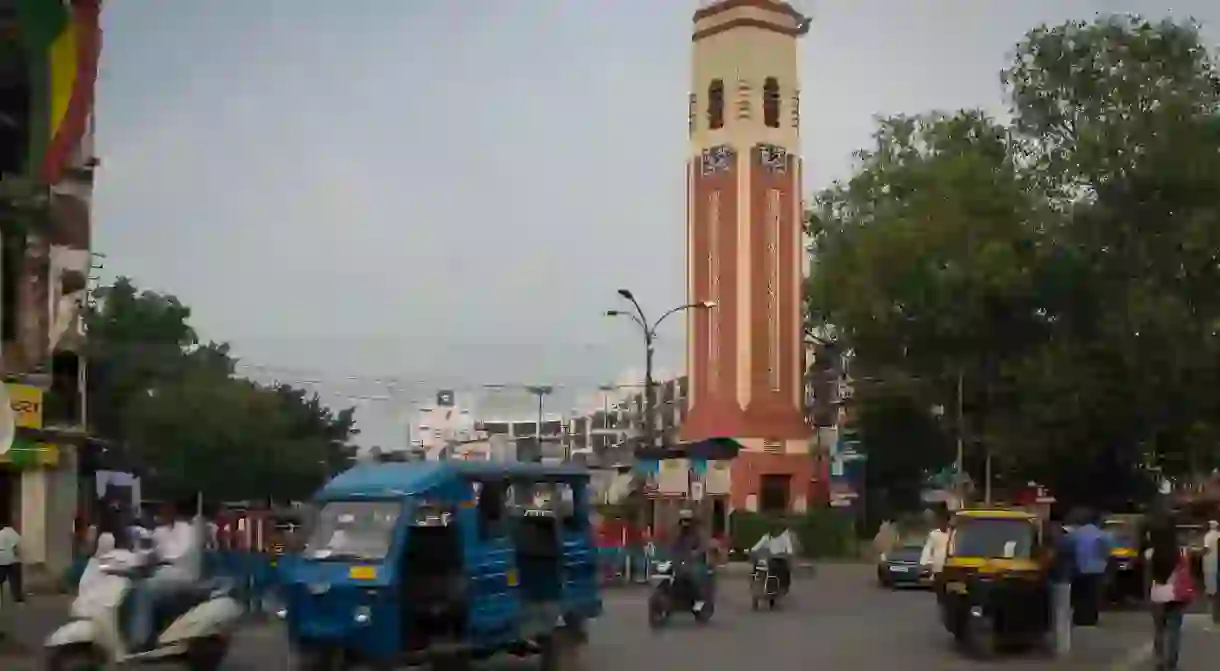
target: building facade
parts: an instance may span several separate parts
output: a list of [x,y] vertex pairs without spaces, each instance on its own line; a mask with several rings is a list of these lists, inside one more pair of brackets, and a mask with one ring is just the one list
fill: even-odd
[[85,393],[84,332],[81,313],[94,260],[90,250],[90,210],[96,160],[93,153],[93,97],[101,45],[100,0],[8,0],[0,3],[0,115],[5,122],[0,133],[0,356],[16,428],[11,448],[0,455],[0,515],[16,524],[23,537],[23,558],[26,564],[58,572],[72,560],[74,523],[80,501],[81,462],[89,461]]
[[680,432],[684,442],[721,437],[735,437],[745,449],[731,465],[731,502],[733,509],[803,511],[814,496],[819,476],[811,449],[812,430],[806,418],[801,285],[804,264],[798,59],[798,39],[806,33],[809,20],[786,3],[772,0],[722,0],[706,3],[695,13],[692,38],[692,89],[689,99],[689,133],[687,242],[688,302],[714,301],[716,309],[689,311],[687,365],[690,382],[690,413]]

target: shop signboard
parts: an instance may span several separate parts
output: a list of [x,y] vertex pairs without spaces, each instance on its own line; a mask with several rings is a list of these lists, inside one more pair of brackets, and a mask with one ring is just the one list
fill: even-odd
[[38,429],[43,429],[43,391],[37,387],[23,384],[7,383],[5,387],[13,414],[13,425],[19,428]]

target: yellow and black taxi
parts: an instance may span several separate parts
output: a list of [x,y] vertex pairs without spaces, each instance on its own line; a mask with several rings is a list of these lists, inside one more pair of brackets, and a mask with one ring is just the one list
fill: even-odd
[[1002,644],[1040,641],[1050,629],[1049,554],[1043,540],[1041,519],[1033,513],[1013,509],[987,508],[963,510],[956,513],[952,521],[947,554],[943,570],[936,579],[935,587],[943,625],[965,649],[981,655],[989,655]]
[[1111,550],[1107,570],[1106,592],[1107,600],[1114,604],[1122,604],[1128,601],[1142,601],[1146,592],[1145,584],[1144,558],[1140,551],[1143,535],[1143,518],[1139,515],[1112,515],[1103,521],[1102,530],[1108,535],[1111,542]]

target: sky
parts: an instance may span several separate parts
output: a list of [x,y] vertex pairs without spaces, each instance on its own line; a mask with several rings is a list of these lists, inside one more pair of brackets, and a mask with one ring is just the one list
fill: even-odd
[[[696,0],[343,0],[213,0],[209,2],[110,0],[104,10],[104,43],[97,102],[97,151],[102,160],[94,203],[94,250],[107,255],[105,274],[131,276],[143,287],[175,294],[193,308],[193,321],[205,338],[232,342],[244,374],[317,388],[336,407],[356,404],[365,444],[401,445],[403,418],[440,388],[451,388],[488,414],[528,414],[533,402],[523,391],[484,392],[486,384],[555,384],[550,410],[566,410],[643,363],[642,339],[631,323],[604,318],[605,309],[622,307],[615,290],[629,287],[653,316],[684,301],[684,227],[691,14]],[[967,107],[1005,112],[998,74],[1022,33],[1040,23],[1119,12],[1196,17],[1214,43],[1220,35],[1220,4],[1210,0],[1021,0],[829,0],[797,3],[815,18],[802,44],[802,132],[807,194],[851,173],[852,152],[868,144],[875,116]],[[661,331],[657,363],[670,370],[682,369],[683,321],[673,319]]]

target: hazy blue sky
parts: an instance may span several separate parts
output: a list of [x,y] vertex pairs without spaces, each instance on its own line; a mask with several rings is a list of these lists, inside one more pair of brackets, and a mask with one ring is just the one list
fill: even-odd
[[[366,402],[361,415],[368,438],[391,443],[396,410],[440,387],[474,387],[490,381],[558,382],[567,386],[558,407],[642,360],[637,332],[599,316],[616,303],[615,288],[631,287],[654,314],[683,300],[684,177],[691,0],[213,0],[206,2],[111,0],[107,4],[97,129],[102,168],[96,199],[94,248],[109,255],[107,272],[131,275],[142,285],[175,293],[191,306],[205,336],[233,342],[239,355],[286,379],[392,375],[410,381],[388,402]],[[1004,111],[997,74],[1016,40],[1035,24],[1123,11],[1198,17],[1215,37],[1220,3],[1086,0],[827,0],[815,4],[813,29],[803,43],[803,133],[809,191],[849,172],[851,152],[867,142],[874,115],[960,106]],[[683,332],[677,319],[664,331],[660,357],[667,366],[681,366]],[[332,393],[386,394],[382,385],[362,380],[327,387]]]

